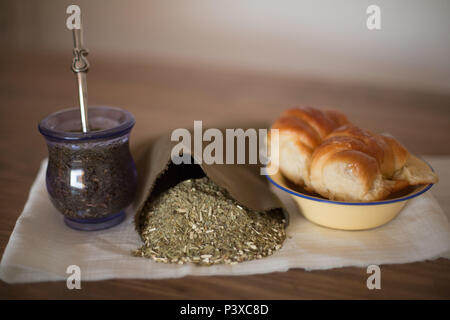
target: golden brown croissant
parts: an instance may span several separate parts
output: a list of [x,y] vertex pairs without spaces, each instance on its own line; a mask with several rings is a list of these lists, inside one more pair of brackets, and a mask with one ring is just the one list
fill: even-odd
[[411,155],[399,142],[389,135],[380,135],[359,128],[351,124],[344,115],[339,112],[330,110],[321,110],[308,107],[286,110],[273,125],[272,129],[279,129],[279,146],[268,145],[270,149],[279,151],[278,156],[271,152],[271,160],[289,180],[304,187],[306,190],[313,191],[329,199],[348,201],[372,201],[384,199],[392,193],[408,186],[437,182],[437,176],[423,161]]

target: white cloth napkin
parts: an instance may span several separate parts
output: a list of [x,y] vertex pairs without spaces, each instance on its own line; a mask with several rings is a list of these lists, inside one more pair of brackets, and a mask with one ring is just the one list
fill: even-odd
[[[446,216],[430,192],[412,200],[393,221],[384,226],[369,231],[341,231],[324,228],[308,222],[298,211],[292,199],[280,190],[275,190],[285,203],[290,213],[290,224],[287,230],[288,237],[281,250],[266,258],[233,265],[198,266],[156,263],[148,259],[131,256],[130,252],[141,245],[140,239],[134,228],[132,211],[128,213],[127,218],[122,224],[111,229],[95,232],[85,232],[73,230],[65,226],[63,218],[52,205],[48,198],[45,183],[45,171],[47,162],[44,161],[33,185],[23,211],[18,219],[0,264],[0,279],[10,283],[66,280],[69,275],[65,273],[69,265],[76,265],[81,268],[81,281],[100,280],[114,278],[143,278],[148,279],[181,277],[187,275],[242,275],[285,271],[291,268],[318,269],[327,269],[346,266],[366,266],[372,264],[385,264],[404,263],[436,258],[450,251],[450,225]],[[442,195],[447,199],[450,176],[450,157],[439,163],[447,172],[437,170],[447,188]]]

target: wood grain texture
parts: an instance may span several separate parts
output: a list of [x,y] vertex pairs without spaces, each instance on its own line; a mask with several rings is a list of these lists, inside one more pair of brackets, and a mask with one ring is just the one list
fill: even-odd
[[[93,66],[88,77],[90,105],[114,105],[126,108],[136,116],[137,123],[132,135],[132,146],[147,138],[176,127],[191,127],[194,120],[203,120],[204,126],[220,126],[232,124],[239,127],[249,121],[258,122],[271,121],[283,110],[298,104],[340,108],[355,123],[377,132],[390,132],[406,145],[413,153],[432,155],[450,155],[450,95],[383,88],[368,88],[351,84],[327,82],[311,79],[299,79],[280,75],[258,74],[217,68],[188,66],[165,62],[134,62],[126,64],[93,56],[89,58]],[[57,298],[72,299],[85,298],[114,299],[226,299],[371,298],[403,298],[450,299],[450,261],[443,259],[399,265],[382,265],[382,290],[371,291],[366,288],[367,273],[364,268],[342,268],[324,271],[291,270],[283,273],[237,277],[189,277],[165,280],[113,280],[82,283],[82,290],[68,291],[64,282],[10,285],[0,281],[0,298]],[[0,175],[0,255],[3,253],[17,218],[20,214],[41,161],[47,154],[45,143],[37,130],[38,120],[59,109],[77,105],[74,75],[69,70],[71,56],[32,56],[21,53],[7,54],[2,53],[0,57]]]

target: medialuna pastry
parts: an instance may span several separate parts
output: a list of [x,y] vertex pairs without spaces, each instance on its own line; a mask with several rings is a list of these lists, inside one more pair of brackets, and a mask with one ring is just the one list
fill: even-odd
[[[282,113],[272,126],[272,129],[279,129],[279,146],[269,146],[272,164],[277,165],[282,174],[289,180],[310,192],[314,192],[328,199],[344,201],[356,201],[363,202],[381,200],[386,198],[393,193],[410,186],[438,182],[437,176],[426,163],[411,154],[392,136],[385,134],[375,134],[351,124],[345,115],[337,111],[331,110],[322,110],[309,107],[301,107],[288,110]],[[278,157],[273,154],[277,147],[279,151]]]

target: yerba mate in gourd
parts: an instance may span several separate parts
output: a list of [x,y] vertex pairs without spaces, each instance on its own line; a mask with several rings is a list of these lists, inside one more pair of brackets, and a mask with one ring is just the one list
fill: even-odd
[[39,129],[45,138],[48,146],[49,158],[46,176],[47,189],[51,200],[54,205],[65,217],[66,224],[73,228],[83,230],[98,230],[113,226],[123,221],[125,214],[124,209],[132,202],[136,189],[136,181],[137,177],[135,165],[129,150],[129,134],[135,122],[133,116],[125,110],[109,107],[90,107],[89,112],[89,120],[92,128],[97,129],[84,133],[80,132],[80,122],[78,110],[74,109],[65,110],[52,114],[40,122]]

